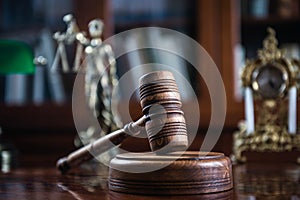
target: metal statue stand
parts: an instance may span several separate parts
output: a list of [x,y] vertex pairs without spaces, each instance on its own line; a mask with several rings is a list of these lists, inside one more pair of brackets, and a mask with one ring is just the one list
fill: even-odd
[[[88,108],[92,111],[94,115],[98,120],[101,130],[97,130],[97,128],[93,126],[89,126],[85,131],[79,132],[78,137],[75,138],[75,145],[80,146],[85,145],[117,129],[122,126],[117,113],[112,114],[112,103],[111,105],[112,92],[117,82],[116,73],[116,61],[111,46],[103,43],[102,42],[101,38],[103,30],[103,22],[99,19],[95,19],[90,22],[88,26],[89,30],[90,40],[85,33],[80,31],[73,16],[70,13],[63,18],[67,25],[66,31],[62,33],[57,31],[54,35],[54,38],[57,42],[58,46],[54,61],[51,70],[54,72],[58,72],[60,61],[62,66],[62,73],[84,73],[85,78],[84,79],[85,96]],[[75,43],[76,49],[73,67],[69,66],[65,45],[70,45]]]
[[117,83],[116,72],[116,63],[114,55],[111,46],[102,43],[101,37],[103,30],[103,22],[99,19],[94,19],[89,24],[89,32],[91,39],[88,46],[85,48],[86,62],[85,88],[87,103],[91,110],[94,110],[100,124],[101,130],[102,128],[101,135],[102,136],[115,130],[122,126],[119,117],[112,114],[112,103],[111,105],[112,92]]
[[[58,46],[53,63],[51,69],[54,72],[58,70],[59,66],[59,61],[61,61],[62,69],[64,73],[72,71],[77,72],[81,64],[80,62],[82,57],[83,50],[83,46],[88,44],[87,43],[87,39],[85,38],[85,34],[84,32],[80,32],[78,26],[74,17],[70,14],[64,16],[63,21],[67,24],[67,28],[65,32],[64,33],[58,32],[55,33],[53,37],[57,42]],[[73,70],[70,69],[70,66],[68,62],[66,50],[65,45],[70,45],[74,43],[75,41],[77,44],[76,53],[73,67],[72,68]]]

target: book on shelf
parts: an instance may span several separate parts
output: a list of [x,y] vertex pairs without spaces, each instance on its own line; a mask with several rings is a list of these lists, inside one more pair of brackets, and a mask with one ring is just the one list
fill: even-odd
[[[156,66],[158,70],[162,67],[167,67],[166,69],[172,72],[178,85],[181,95],[182,100],[188,100],[193,94],[192,88],[187,86],[191,85],[191,81],[189,75],[186,63],[184,59],[179,56],[184,55],[183,51],[188,51],[185,49],[185,45],[181,43],[181,40],[177,40],[175,35],[170,34],[166,34],[162,33],[159,29],[152,29],[149,33],[147,42],[152,43],[160,43],[160,46],[167,50],[152,49],[153,53],[152,54],[155,62],[161,64]],[[180,55],[174,54],[175,51],[178,51]]]
[[27,76],[29,75],[19,74],[9,74],[11,75],[6,75],[5,87],[4,102],[5,104],[10,105],[23,105],[28,102],[27,89],[28,81]]
[[[126,64],[121,66],[119,64],[118,71],[122,72],[123,73],[119,75],[128,74],[128,79],[125,75],[124,79],[126,82],[126,84],[121,84],[119,85],[121,94],[121,96],[126,98],[130,98],[131,95],[134,95],[136,99],[137,97],[138,99],[138,94],[136,90],[138,89],[138,79],[143,75],[144,71],[142,64],[143,65],[144,64],[143,53],[139,50],[138,50],[143,44],[143,40],[141,35],[137,32],[133,32],[131,33],[126,35],[126,36],[123,40],[123,45],[121,45],[124,50],[124,52],[127,52],[126,57]],[[129,91],[134,91],[131,89],[135,89],[134,94],[131,94]],[[123,80],[122,78],[121,81]]]
[[241,44],[237,44],[234,48],[234,96],[237,101],[241,101],[243,100],[244,92],[242,85],[241,74],[243,67],[244,69],[246,56],[245,53],[245,49]]
[[195,20],[196,14],[196,0],[191,0],[187,3],[181,0],[161,0],[157,1],[139,0],[133,0],[129,1],[125,0],[113,0],[112,6],[115,29],[116,32],[121,32],[128,29],[140,27],[145,26],[157,26],[174,29],[175,30],[182,31],[182,29],[184,33],[192,33],[191,22]]
[[253,17],[260,18],[264,18],[268,16],[269,14],[269,0],[251,0],[250,8],[251,14]]
[[[36,76],[40,76],[39,77],[35,83],[35,87],[41,91],[35,91],[35,101],[37,104],[39,100],[38,97],[40,95],[45,95],[47,89],[49,92],[50,100],[54,102],[54,103],[61,104],[66,102],[66,96],[63,83],[62,77],[60,73],[53,72],[52,73],[50,68],[54,62],[55,50],[54,40],[52,38],[52,32],[48,29],[43,29],[40,34],[39,36],[40,40],[36,50],[36,55],[45,57],[47,60],[47,65],[43,67],[44,69],[40,71],[37,71],[37,72]],[[39,88],[38,84],[44,84],[44,88]],[[40,81],[39,83],[38,81],[39,79]],[[40,97],[43,98],[45,97]]]
[[[46,70],[45,66],[36,66],[35,75],[34,73],[33,82],[33,103],[37,105],[38,105],[45,102],[46,100],[46,74]],[[51,45],[47,44],[48,36],[49,38],[48,32],[45,28],[44,30],[42,30],[38,37],[39,42],[38,43],[34,48],[35,56],[36,57],[42,56],[48,60],[49,58],[48,52],[52,50]]]
[[[172,53],[174,50],[187,51],[183,47],[184,45],[179,42],[173,35],[169,35],[161,33],[160,29],[152,28],[154,29],[147,30],[147,32],[143,31],[135,31],[125,35],[127,36],[121,39],[125,52],[129,52],[126,54],[127,62],[124,66],[124,63],[119,63],[118,71],[123,71],[123,73],[129,72],[129,77],[126,78],[126,84],[121,84],[120,87],[122,96],[133,95],[126,91],[132,91],[132,88],[138,89],[138,81],[141,76],[149,72],[159,70],[168,70],[173,73],[181,94],[182,99],[186,100],[193,96],[193,88],[189,85],[191,85],[191,81],[189,75],[188,69],[184,59],[179,56]],[[159,46],[163,49],[159,49],[149,48],[149,47],[153,46],[153,43],[159,43]],[[123,68],[127,65],[126,69]],[[139,94],[135,94],[136,97]]]
[[284,18],[289,18],[298,17],[299,15],[299,0],[277,0],[276,7],[276,14],[281,17]]
[[241,3],[241,10],[242,16],[249,16],[257,18],[278,17],[285,18],[289,18],[298,17],[299,15],[299,0],[242,0]]
[[241,12],[242,16],[249,16],[257,18],[264,18],[268,16],[269,14],[269,12],[270,0],[242,0],[241,3]]

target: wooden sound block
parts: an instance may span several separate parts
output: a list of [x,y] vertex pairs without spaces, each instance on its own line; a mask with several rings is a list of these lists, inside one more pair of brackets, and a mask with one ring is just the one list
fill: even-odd
[[140,153],[127,153],[118,155],[110,162],[109,179],[109,186],[110,190],[118,192],[138,194],[168,195],[185,194],[200,194],[218,192],[228,190],[233,187],[231,160],[222,153],[210,152],[197,152],[189,151],[187,152],[175,152],[165,155],[158,155],[152,152]]

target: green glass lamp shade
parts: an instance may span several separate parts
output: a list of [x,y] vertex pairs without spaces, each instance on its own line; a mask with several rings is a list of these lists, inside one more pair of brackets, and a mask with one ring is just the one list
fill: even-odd
[[27,44],[25,42],[13,40],[0,40],[0,74],[29,74],[34,73],[35,69],[33,61],[34,57],[32,48]]

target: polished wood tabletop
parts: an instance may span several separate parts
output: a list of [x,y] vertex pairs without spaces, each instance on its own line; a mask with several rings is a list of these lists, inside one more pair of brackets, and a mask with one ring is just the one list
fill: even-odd
[[79,200],[90,200],[97,199],[112,200],[116,199],[133,200],[137,199],[141,200],[164,199],[243,199],[300,199],[300,166],[296,164],[274,164],[246,164],[233,166],[234,184],[234,188],[228,191],[217,193],[201,195],[156,196],[127,194],[114,192],[108,189],[108,167],[102,165],[97,163],[92,164],[87,164],[82,168],[63,175],[53,167],[31,167],[14,169],[9,172],[0,174],[0,199],[10,200],[15,199],[21,200],[24,199],[53,199],[57,200],[61,199],[66,200],[72,199]]

